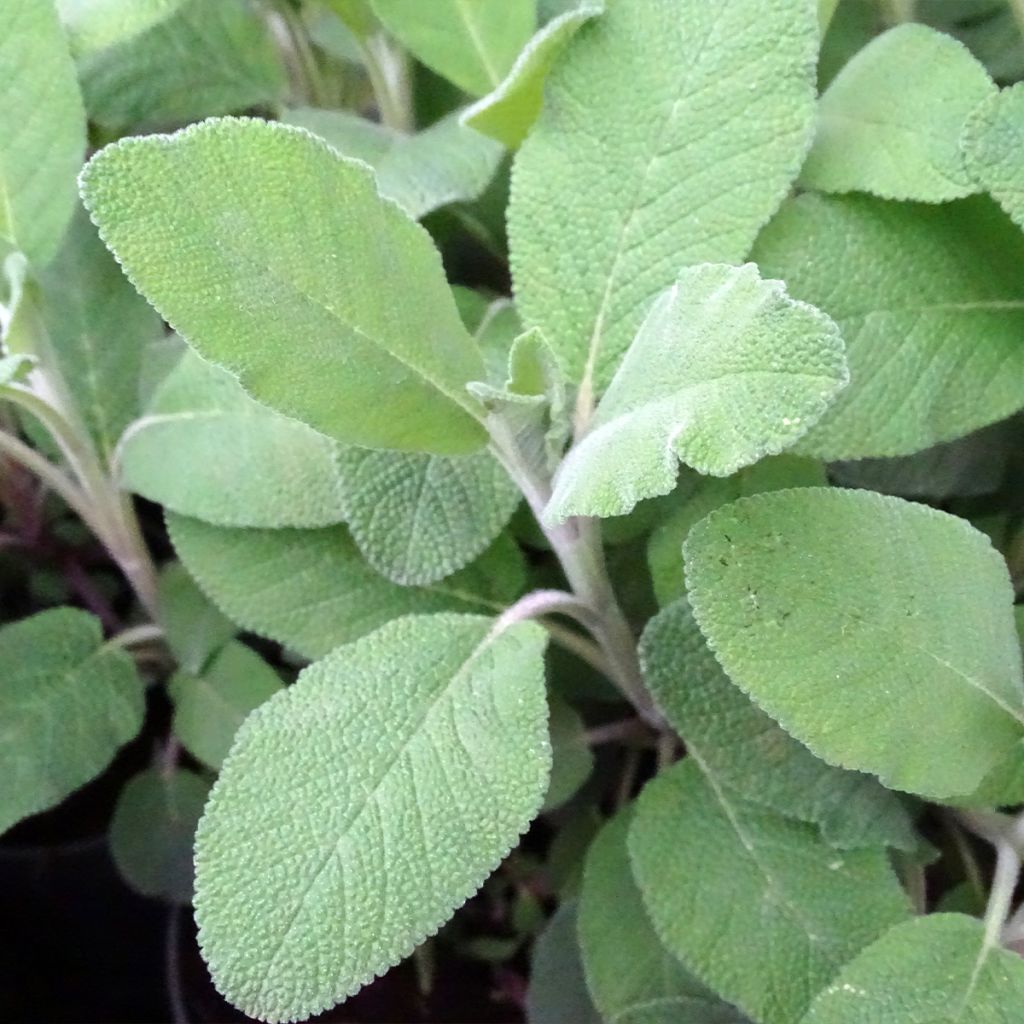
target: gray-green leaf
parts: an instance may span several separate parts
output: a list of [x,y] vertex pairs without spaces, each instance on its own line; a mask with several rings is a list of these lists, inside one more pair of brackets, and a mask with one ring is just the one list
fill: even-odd
[[526,1018],[529,1024],[601,1024],[601,1018],[591,1000],[583,974],[577,935],[577,908],[574,902],[565,901],[561,904],[535,942],[532,955],[529,985],[526,996]]
[[210,788],[207,781],[190,771],[151,769],[132,777],[121,792],[111,821],[109,841],[111,853],[121,874],[132,888],[144,895],[183,905],[191,902],[193,894],[193,838]]
[[420,219],[436,209],[454,202],[470,202],[480,197],[493,177],[503,154],[502,146],[472,128],[461,125],[457,112],[453,113],[414,135],[406,135],[347,112],[312,108],[300,108],[288,112],[283,119],[286,123],[302,127],[322,137],[342,155],[363,160],[374,169],[381,195],[395,201],[414,219]]
[[648,915],[635,881],[627,850],[627,836],[634,814],[630,807],[605,824],[587,852],[579,901],[578,934],[584,969],[590,993],[604,1020],[618,1024],[743,1024],[747,1020],[739,1011],[718,999],[661,943]]
[[239,527],[316,527],[336,523],[344,519],[343,483],[336,464],[338,446],[322,434],[253,400],[233,375],[203,360],[188,350],[155,393],[146,414],[128,427],[118,447],[117,459],[123,486],[180,514],[194,516],[217,525]]
[[802,1024],[1009,1024],[1018,1018],[1024,999],[1024,963],[1019,956],[985,940],[983,923],[962,914],[934,914],[899,924],[858,955],[814,1001]]
[[959,143],[963,126],[975,106],[997,91],[986,70],[962,43],[943,33],[919,24],[902,24],[875,38],[846,64],[820,99],[816,135],[799,180],[803,186],[828,192],[868,191],[883,198],[939,203],[966,196],[979,189],[966,170]]
[[167,518],[170,534],[179,557],[207,594],[230,618],[245,628],[278,641],[309,658],[320,657],[401,615],[455,610],[489,613],[501,610],[519,595],[524,582],[524,569],[519,551],[504,537],[465,570],[428,587],[403,587],[381,577],[363,561],[345,526],[311,530],[252,530],[223,528],[171,514]]
[[404,0],[372,0],[374,12],[387,29],[421,61],[471,95],[483,95],[498,86],[534,30],[536,0],[432,0],[428,3],[411,4]]
[[846,345],[852,383],[796,449],[828,461],[907,454],[959,436],[1008,416],[1024,404],[1024,393],[1016,383],[1024,374],[1024,347],[1019,343],[1024,324],[1024,281],[1015,269],[1024,262],[1024,236],[987,198],[977,197],[938,207],[885,202],[868,196],[829,197],[810,194],[789,202],[762,235],[752,255],[765,273],[784,279],[792,296],[818,305],[838,323]]
[[232,639],[236,631],[235,625],[209,601],[182,565],[173,561],[162,569],[158,582],[159,618],[169,646],[182,671],[195,674],[202,672],[213,655]]
[[967,169],[980,186],[986,189],[1020,227],[1024,227],[1024,171],[1018,158],[1024,141],[1024,85],[1017,85],[994,95],[978,106],[965,125],[962,142]]
[[544,632],[528,622],[494,634],[493,620],[472,616],[439,615],[402,618],[318,662],[246,720],[223,767],[198,830],[196,845],[196,911],[201,949],[220,991],[245,1012],[271,1022],[309,1016],[338,1002],[405,957],[475,891],[525,830],[541,803],[550,765],[543,666]]
[[57,7],[69,36],[72,50],[76,57],[81,57],[130,39],[176,13],[188,0],[57,0]]
[[169,691],[175,705],[173,731],[186,750],[199,761],[217,771],[227,755],[238,729],[248,714],[282,688],[278,674],[250,648],[238,642],[233,642],[224,647],[199,674],[178,672],[169,683]]
[[69,607],[46,611],[0,629],[0,723],[0,773],[5,783],[0,789],[0,833],[19,820],[53,806],[107,768],[119,748],[133,738],[141,727],[144,709],[142,688],[130,658],[120,649],[103,647],[100,622],[89,614]]
[[392,581],[405,585],[433,583],[464,567],[491,544],[507,523],[522,496],[505,471],[488,451],[452,458],[431,455],[366,450],[350,447],[338,452],[346,522],[359,549],[372,567]]
[[605,6],[604,0],[580,0],[578,5],[557,15],[548,22],[530,39],[501,83],[462,114],[462,122],[514,149],[520,146],[542,110],[544,88],[549,71],[579,28],[591,19],[603,13]]
[[1006,566],[987,538],[964,521],[931,508],[872,493],[808,488],[754,496],[718,509],[693,528],[684,546],[689,595],[697,622],[729,677],[789,732],[828,762],[878,775],[887,786],[938,798],[970,793],[994,765],[1009,754],[1024,733],[1024,677],[1012,612],[1013,594]]
[[604,15],[584,26],[548,78],[545,108],[515,161],[509,216],[509,232],[518,307],[527,327],[539,327],[558,355],[569,378],[599,391],[610,379],[655,296],[671,285],[682,266],[708,261],[737,262],[744,258],[758,230],[775,210],[799,170],[813,131],[814,71],[819,32],[812,4],[801,0],[615,0]]
[[692,756],[647,784],[639,799],[628,839],[630,858],[646,909],[662,942],[705,983],[763,1024],[790,1024],[799,1019],[817,992],[850,957],[909,914],[909,907],[881,849],[840,853],[823,841],[812,826],[798,823],[734,796],[703,777]]
[[675,285],[658,298],[621,363],[595,414],[589,432],[566,458],[557,475],[547,515],[560,520],[572,515],[611,516],[627,513],[641,499],[669,493],[675,485],[679,459],[706,475],[726,476],[766,455],[777,454],[798,439],[815,423],[848,380],[842,342],[835,324],[816,308],[789,299],[781,282],[762,280],[752,263],[739,268],[709,263],[682,271]]
[[549,811],[563,804],[571,798],[587,780],[594,768],[594,756],[588,744],[584,723],[578,713],[566,702],[552,693],[549,697],[550,719],[550,736],[552,751],[552,766],[549,785],[542,810]]
[[140,290],[203,357],[232,371],[255,398],[341,441],[369,446],[459,455],[481,447],[485,436],[464,383],[482,377],[481,357],[459,318],[437,252],[426,232],[378,193],[372,173],[365,164],[341,158],[328,144],[302,129],[247,119],[213,119],[171,135],[122,140],[96,155],[82,174],[83,194],[103,237]]
[[284,68],[266,23],[247,0],[190,0],[174,14],[153,23],[149,29],[80,60],[79,70],[86,107],[92,120],[114,133],[172,125],[279,101],[286,84]]
[[729,680],[702,637],[685,598],[664,609],[648,623],[639,646],[645,679],[660,709],[684,739],[688,750],[697,753],[706,772],[745,800],[760,803],[784,815],[817,824],[830,845],[843,849],[890,845],[910,852],[919,845],[913,825],[900,800],[869,775],[842,770],[823,762],[785,732]]
[[0,238],[7,239],[35,265],[45,265],[55,254],[75,206],[75,179],[84,157],[86,128],[82,102],[66,38],[51,0],[5,0],[3,32],[0,36]]

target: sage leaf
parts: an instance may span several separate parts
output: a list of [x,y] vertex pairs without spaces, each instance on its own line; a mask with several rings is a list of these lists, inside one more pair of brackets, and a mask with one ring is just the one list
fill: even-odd
[[601,1024],[602,1020],[591,1000],[583,974],[577,937],[577,908],[574,902],[564,901],[559,907],[535,941],[531,965],[529,985],[526,995],[526,1018],[529,1024],[564,1024],[568,1021],[578,1024]]
[[6,782],[0,790],[0,833],[21,819],[54,806],[105,769],[119,749],[139,732],[143,716],[143,689],[130,658],[121,650],[102,646],[101,624],[95,617],[71,607],[45,611],[0,628],[0,663],[3,667],[3,684],[0,688],[0,772]]
[[395,201],[415,220],[453,202],[471,202],[481,196],[494,176],[503,153],[502,146],[471,128],[463,126],[455,112],[416,134],[406,135],[344,111],[299,108],[288,112],[283,119],[286,123],[303,127],[324,139],[343,156],[361,159],[374,169],[381,195]]
[[1019,955],[1001,948],[985,938],[982,922],[962,914],[944,913],[915,918],[893,928],[852,960],[814,1001],[802,1024],[910,1024],[915,1021],[927,1021],[931,1024],[1003,1024],[1014,1019],[1024,998],[1024,966]]
[[576,711],[567,702],[552,694],[549,698],[549,723],[552,763],[549,784],[542,809],[549,812],[567,802],[586,782],[594,768],[594,756],[588,744],[584,722]]
[[849,959],[886,930],[909,915],[909,908],[882,850],[838,852],[819,837],[813,826],[795,822],[735,796],[703,776],[692,755],[649,783],[639,797],[628,840],[630,858],[645,907],[662,942],[709,987],[763,1024],[790,1024],[800,1018],[815,995]]
[[373,568],[391,580],[404,585],[430,584],[451,575],[481,554],[505,527],[522,497],[502,467],[488,451],[452,458],[429,455],[346,448],[337,454],[346,522],[360,551]]
[[207,599],[184,567],[179,562],[170,562],[162,569],[158,582],[159,618],[169,646],[180,668],[186,672],[194,674],[202,672],[212,657],[232,639],[236,631],[234,624]]
[[501,83],[461,114],[462,123],[496,139],[512,150],[520,145],[539,116],[543,103],[544,88],[549,71],[580,27],[604,11],[604,0],[580,0],[578,5],[557,15],[549,21],[530,39]]
[[697,622],[729,677],[790,733],[828,762],[878,775],[886,786],[937,798],[968,794],[1020,742],[1024,729],[1024,688],[1020,649],[1012,614],[1013,594],[1005,564],[984,535],[957,518],[930,508],[874,493],[806,488],[744,498],[712,513],[693,528],[684,546],[689,596]]
[[6,239],[36,266],[45,265],[56,253],[75,206],[75,179],[84,158],[87,129],[82,101],[67,41],[52,2],[37,0],[8,0],[4,8],[4,29],[0,45],[0,239]]
[[516,302],[526,326],[540,328],[557,354],[569,379],[596,393],[608,383],[653,299],[677,279],[680,267],[703,262],[737,262],[744,259],[757,232],[776,209],[800,168],[813,132],[815,59],[819,32],[813,6],[803,0],[730,0],[710,5],[701,0],[615,0],[604,15],[583,27],[548,78],[545,108],[515,161],[508,219]]
[[72,51],[76,57],[82,57],[134,37],[177,12],[188,0],[57,0],[57,8],[68,34]]
[[117,461],[123,486],[180,514],[196,517],[217,525],[236,527],[319,527],[344,520],[343,482],[337,466],[338,446],[322,434],[253,400],[230,373],[200,359],[193,351],[186,352],[155,393],[146,414],[130,425],[118,444]]
[[345,526],[308,530],[254,530],[222,528],[169,513],[167,520],[173,544],[184,565],[210,599],[238,625],[284,644],[307,658],[321,657],[339,645],[357,639],[394,618],[407,614],[451,611],[492,613],[501,610],[518,596],[526,579],[521,557],[513,543],[503,538],[463,571],[428,587],[403,587],[380,576],[365,563]]
[[550,765],[543,665],[544,631],[527,622],[494,633],[493,620],[476,616],[435,615],[400,618],[304,670],[298,681],[255,711],[244,723],[211,794],[196,837],[196,914],[201,948],[219,990],[243,1011],[267,1021],[290,1020],[320,1011],[345,998],[410,953],[472,895],[524,832],[541,803]]
[[817,309],[787,297],[782,282],[762,280],[752,263],[738,268],[707,263],[682,271],[675,285],[655,302],[599,405],[586,436],[569,453],[557,475],[546,515],[558,521],[573,515],[610,516],[625,514],[641,499],[667,494],[675,487],[679,459],[705,475],[726,476],[766,455],[777,454],[798,439],[820,416],[848,380],[841,339],[834,323]]
[[345,443],[447,454],[463,454],[481,446],[485,435],[464,384],[483,375],[479,352],[460,321],[437,252],[425,231],[378,194],[372,173],[364,164],[341,158],[328,144],[300,129],[247,119],[212,119],[173,135],[126,139],[97,153],[82,174],[83,194],[102,235],[136,285],[201,356],[230,370],[255,398]]
[[761,236],[752,256],[764,272],[784,279],[792,296],[819,306],[838,323],[845,343],[852,382],[795,450],[829,461],[909,454],[1005,418],[1020,408],[1024,399],[1015,382],[1024,372],[1024,351],[1018,342],[1024,322],[1024,284],[1014,268],[1024,257],[1024,235],[985,197],[975,197],[939,207],[891,203],[865,196],[830,197],[808,194],[789,202]]
[[237,730],[248,714],[280,690],[282,685],[277,673],[258,655],[243,643],[231,642],[222,648],[200,673],[178,672],[169,683],[169,692],[175,706],[172,729],[184,748],[201,763],[215,770],[219,769],[228,753]]
[[988,191],[1018,226],[1024,227],[1024,175],[1015,157],[1024,138],[1024,87],[1014,86],[993,95],[978,105],[965,125],[961,142],[968,171],[981,187]]
[[139,414],[138,384],[144,347],[162,333],[159,317],[133,288],[102,243],[84,211],[79,207],[72,219],[58,255],[39,276],[42,321],[45,326],[49,361],[64,382],[87,433],[108,461],[124,428]]
[[819,103],[816,137],[800,176],[802,186],[828,192],[865,191],[884,198],[938,203],[968,196],[979,189],[964,165],[959,139],[972,109],[997,91],[985,68],[960,41],[921,24],[902,24],[876,37],[847,63],[826,90]]
[[[747,1018],[720,999],[692,975],[662,943],[654,929],[634,879],[627,848],[627,837],[634,815],[630,807],[605,824],[587,851],[579,900],[578,925],[579,942],[588,988],[604,1020],[625,1024],[678,1024],[684,1022],[707,1024],[746,1024]],[[628,955],[624,955],[623,941],[628,935]]]
[[119,796],[111,822],[109,838],[111,854],[121,875],[132,888],[143,895],[178,904],[189,904],[193,896],[193,842],[196,828],[209,792],[209,782],[191,771],[176,769],[169,772],[159,769],[149,769],[136,775],[126,783]]
[[476,0],[433,0],[428,4],[410,4],[402,0],[372,0],[373,11],[384,26],[422,62],[469,94],[478,97],[498,86],[534,30],[536,15],[536,0],[504,0],[500,3],[480,2]]
[[687,749],[700,757],[704,770],[722,786],[748,801],[759,803],[789,817],[817,824],[827,842],[841,850],[888,845],[906,851],[914,851],[919,843],[911,821],[900,800],[870,776],[837,768],[820,760],[778,726],[729,680],[702,637],[685,597],[661,611],[646,626],[640,647],[645,680],[660,709],[686,742]]
[[149,28],[100,51],[83,55],[78,64],[86,108],[91,120],[113,133],[175,125],[213,115],[225,114],[279,101],[286,85],[286,75],[268,28],[249,0],[189,0],[174,13],[151,24]]
[[738,498],[764,492],[796,487],[825,486],[827,482],[824,465],[804,457],[785,454],[766,458],[725,478],[701,478],[691,496],[656,526],[649,538],[647,550],[648,567],[659,606],[664,607],[686,594],[682,546],[692,526],[713,510]]

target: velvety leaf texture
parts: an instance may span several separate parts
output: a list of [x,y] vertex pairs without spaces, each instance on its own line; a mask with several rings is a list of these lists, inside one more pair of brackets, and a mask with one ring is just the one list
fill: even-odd
[[247,1013],[269,1021],[291,1020],[333,1005],[409,954],[478,888],[523,833],[541,803],[550,765],[543,666],[544,632],[534,624],[519,624],[495,635],[492,620],[473,616],[405,617],[326,657],[247,719],[214,787],[196,839],[196,906],[200,945],[220,991]]
[[69,36],[72,49],[76,56],[87,55],[135,36],[175,13],[185,4],[186,0],[57,0],[57,7]]
[[488,451],[455,458],[348,448],[337,454],[344,496],[345,519],[356,543],[368,562],[383,575],[403,585],[429,584],[450,575],[473,560],[499,535],[522,497],[500,465]]
[[362,160],[374,168],[381,196],[395,200],[414,220],[452,202],[470,202],[480,197],[493,177],[503,153],[502,147],[472,128],[463,126],[453,113],[414,135],[405,135],[345,111],[301,108],[288,112],[283,120],[287,123],[302,127],[322,137],[342,155]]
[[336,523],[344,519],[343,483],[336,464],[338,446],[322,434],[253,400],[230,373],[205,362],[189,350],[159,387],[145,415],[129,426],[118,448],[118,467],[125,487],[180,514],[194,516],[217,525],[237,527],[316,527]]
[[580,26],[604,12],[604,0],[582,0],[578,5],[557,15],[541,28],[526,45],[502,82],[493,90],[474,104],[461,115],[461,122],[498,140],[511,149],[520,145],[535,122],[542,108],[547,75]]
[[536,0],[503,0],[499,4],[477,0],[433,0],[429,3],[410,4],[403,0],[372,0],[374,12],[387,29],[421,61],[471,95],[482,95],[498,85],[534,31]]
[[627,835],[634,814],[629,808],[604,825],[587,852],[579,901],[578,935],[589,990],[604,1019],[619,1024],[743,1024],[747,1020],[738,1010],[724,1003],[692,975],[661,942],[647,914],[634,878],[627,850]]
[[286,86],[285,72],[267,25],[248,0],[190,0],[171,16],[155,22],[149,29],[79,61],[79,73],[89,118],[114,133],[171,125],[278,101]]
[[697,752],[707,773],[746,800],[761,803],[782,814],[819,825],[826,840],[838,848],[852,849],[888,845],[913,852],[918,842],[910,817],[897,796],[883,788],[874,777],[837,768],[820,760],[778,726],[728,679],[701,635],[685,598],[666,608],[648,623],[640,644],[645,680],[659,707],[685,740],[688,750]]
[[967,168],[979,185],[988,191],[1010,216],[1018,226],[1024,227],[1024,172],[1017,157],[1024,142],[1024,86],[1017,85],[992,96],[977,107],[965,126],[962,143]]
[[698,624],[730,678],[786,729],[828,762],[878,775],[887,786],[934,797],[968,794],[1024,735],[1024,679],[1012,612],[1013,594],[1005,564],[985,536],[960,519],[921,505],[872,493],[808,488],[754,496],[717,510],[692,529],[684,547],[690,599]]
[[525,580],[520,553],[509,540],[501,540],[467,569],[429,587],[403,587],[380,576],[363,561],[345,526],[313,530],[250,530],[222,528],[171,514],[166,519],[178,556],[214,603],[241,627],[278,641],[309,658],[317,658],[401,615],[445,611],[498,612],[517,597]]
[[35,265],[44,265],[55,255],[75,205],[75,178],[84,157],[86,125],[81,98],[67,42],[52,2],[45,0],[5,0],[0,48],[0,238],[7,239]]
[[552,766],[549,784],[543,806],[545,811],[558,807],[571,798],[587,780],[594,767],[594,756],[588,744],[583,720],[569,704],[552,694],[549,698],[550,719],[549,723],[552,752]]
[[615,0],[604,15],[582,27],[547,80],[545,109],[515,161],[509,215],[509,233],[517,304],[527,327],[541,327],[571,379],[604,387],[656,295],[672,284],[683,266],[707,261],[738,262],[744,258],[758,230],[775,210],[800,168],[813,130],[814,71],[819,31],[811,4],[800,0]]
[[789,202],[760,237],[752,257],[764,273],[784,279],[792,296],[816,304],[838,322],[847,350],[851,383],[797,449],[829,461],[907,454],[957,437],[1010,415],[1024,404],[1024,393],[1016,384],[1024,373],[1024,348],[1018,343],[1024,326],[1024,281],[1014,268],[1024,261],[1024,236],[987,198],[977,197],[938,207],[891,203],[864,196],[832,197],[805,195]]
[[162,333],[159,317],[130,284],[103,245],[83,209],[78,208],[56,258],[40,275],[43,321],[46,327],[49,355],[67,387],[87,430],[101,453],[109,458],[123,430],[139,413],[138,380],[145,346]]
[[304,130],[248,119],[213,119],[171,135],[126,139],[99,152],[82,174],[83,195],[103,237],[141,291],[201,356],[232,371],[256,398],[336,439],[361,445],[460,454],[482,446],[484,435],[463,384],[483,375],[480,356],[460,321],[431,238],[393,203],[381,198],[369,168],[341,157],[329,145]]
[[119,748],[137,735],[143,721],[143,689],[130,658],[121,650],[103,647],[100,622],[89,614],[69,607],[42,612],[0,629],[0,664],[4,681],[0,690],[0,773],[5,781],[0,790],[0,833],[22,818],[53,806],[107,768]]
[[236,732],[248,714],[282,688],[278,675],[263,659],[248,647],[233,641],[219,651],[207,667],[198,675],[179,671],[168,685],[175,707],[172,728],[185,749],[200,762],[215,770],[219,769],[230,748]]
[[179,904],[191,903],[193,895],[193,838],[210,788],[207,781],[189,770],[148,769],[130,779],[121,792],[110,825],[110,851],[118,870],[131,887],[141,894]]
[[236,631],[235,625],[209,601],[181,563],[173,562],[163,567],[158,581],[159,619],[172,652],[180,668],[189,673],[201,673],[213,656],[232,639]]
[[875,38],[847,63],[820,99],[816,137],[800,177],[802,186],[828,192],[866,191],[887,199],[943,202],[969,195],[978,189],[965,167],[959,139],[972,109],[997,91],[983,65],[957,39],[920,24],[902,24]]
[[687,501],[668,515],[651,533],[648,543],[648,565],[658,603],[663,607],[683,596],[686,592],[682,546],[692,526],[714,509],[739,498],[762,492],[802,486],[824,486],[827,482],[824,465],[810,459],[785,454],[764,459],[726,478],[703,478]]
[[705,983],[763,1024],[790,1024],[799,1019],[815,995],[853,955],[910,912],[884,853],[878,849],[840,853],[823,841],[812,826],[790,820],[734,796],[703,777],[692,755],[649,783],[640,796],[628,840],[629,852],[644,904],[662,941]]
[[568,454],[557,475],[547,515],[557,520],[573,515],[611,516],[627,513],[638,500],[669,493],[675,485],[680,458],[704,475],[726,476],[764,456],[778,453],[804,434],[848,381],[841,338],[833,321],[813,307],[789,299],[780,281],[763,281],[752,263],[738,268],[707,263],[683,271],[675,285],[655,302],[599,405],[588,433]]
[[574,902],[563,901],[535,941],[525,1005],[527,1024],[602,1024],[602,1019],[591,1000],[583,974],[577,937],[577,908]]
[[836,979],[816,998],[802,1024],[1002,1024],[1011,1024],[1018,1019],[1024,1000],[1024,964],[1019,955],[985,942],[983,923],[962,914],[933,914],[904,923],[889,931],[844,967]]

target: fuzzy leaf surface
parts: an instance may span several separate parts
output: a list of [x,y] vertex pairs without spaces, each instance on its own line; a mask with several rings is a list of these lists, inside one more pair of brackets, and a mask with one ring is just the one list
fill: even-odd
[[547,515],[559,521],[573,515],[610,516],[628,513],[639,500],[669,493],[675,486],[680,459],[704,475],[725,476],[791,445],[815,423],[848,380],[842,342],[834,322],[812,306],[789,299],[780,281],[762,280],[752,263],[741,267],[707,264],[683,270],[674,286],[656,300],[599,405],[588,433],[569,453],[557,475]]
[[336,464],[338,446],[323,434],[252,399],[233,375],[187,351],[156,392],[146,414],[131,425],[119,445],[118,460],[123,486],[180,514],[197,517],[216,525],[236,527],[319,527],[344,520],[342,481]]
[[83,171],[83,194],[103,237],[138,288],[201,356],[232,371],[255,398],[341,442],[458,455],[482,446],[484,434],[463,385],[483,375],[480,355],[460,320],[437,253],[427,233],[393,203],[381,198],[367,166],[341,157],[326,143],[302,129],[248,119],[213,119],[171,135],[126,139],[101,151]]
[[748,497],[715,511],[692,529],[684,547],[690,601],[698,624],[730,678],[797,739],[828,762],[878,775],[888,787],[940,798],[972,792],[989,770],[1018,744],[1024,731],[1024,678],[1012,610],[1013,594],[1006,566],[985,535],[958,518],[927,507],[867,492],[807,488]]
[[604,0],[582,0],[578,5],[560,13],[550,20],[530,39],[501,83],[460,115],[462,123],[498,140],[510,149],[518,147],[531,129],[542,109],[545,83],[549,72],[578,29],[588,21],[602,14],[605,8]]
[[162,569],[158,582],[159,620],[170,648],[180,668],[186,672],[196,674],[202,672],[213,656],[232,639],[236,631],[234,624],[209,601],[181,563],[171,562]]
[[161,19],[142,32],[104,50],[84,56],[78,63],[83,93],[89,118],[113,133],[167,126],[278,102],[286,86],[285,72],[266,23],[246,0],[191,0],[169,17]]
[[403,587],[381,576],[365,563],[344,525],[314,530],[251,530],[222,528],[171,514],[167,518],[171,538],[182,562],[214,603],[241,627],[278,641],[309,658],[318,658],[401,615],[447,611],[490,613],[500,611],[518,596],[526,579],[521,554],[505,537],[464,570],[428,587]]
[[818,825],[829,844],[841,849],[890,846],[913,852],[918,841],[910,818],[897,796],[883,788],[874,777],[837,768],[817,759],[807,748],[791,737],[729,680],[702,637],[685,597],[661,611],[646,626],[640,647],[645,679],[656,703],[716,781],[743,799],[766,806],[782,814]]
[[1024,998],[1024,966],[1019,955],[985,942],[983,923],[966,915],[942,913],[919,917],[893,928],[846,965],[835,980],[816,998],[802,1024],[984,1024],[1009,1024],[1017,1018]]
[[430,584],[451,575],[482,553],[504,528],[522,497],[506,472],[488,451],[452,458],[424,454],[377,451],[349,447],[339,452],[337,457],[342,485],[344,517],[359,549],[372,567],[388,578],[403,585]]
[[784,279],[792,296],[817,305],[837,321],[846,345],[851,383],[796,449],[828,461],[908,454],[957,437],[1010,415],[1024,403],[1017,381],[1024,375],[1024,348],[1018,343],[1024,326],[1024,282],[1014,268],[1024,261],[1024,235],[984,196],[939,206],[892,203],[865,196],[832,197],[808,194],[788,202],[760,238],[752,256],[764,273]]
[[172,728],[185,749],[200,762],[218,771],[230,748],[238,729],[248,714],[282,688],[281,680],[273,669],[249,647],[233,641],[222,648],[200,674],[179,672],[170,680],[169,691],[175,706]]
[[111,854],[120,873],[132,888],[141,894],[179,904],[189,904],[193,897],[193,844],[195,831],[210,789],[209,782],[193,772],[179,769],[168,774],[156,768],[141,772],[128,781],[120,793],[111,821],[109,840]]
[[364,160],[374,169],[381,195],[395,201],[414,219],[418,220],[440,207],[456,202],[470,202],[480,197],[493,177],[503,154],[503,149],[498,143],[470,127],[463,126],[454,112],[414,135],[406,135],[344,111],[299,108],[286,113],[285,122],[305,128],[323,138],[342,155]]
[[627,842],[636,880],[655,929],[664,944],[707,985],[762,1024],[792,1024],[804,1013],[814,996],[845,962],[910,912],[906,900],[881,849],[838,853],[808,824],[795,822],[735,796],[704,777],[692,755],[651,781],[640,794]]
[[509,212],[509,234],[517,303],[526,327],[539,327],[556,352],[568,377],[598,391],[608,383],[655,297],[675,281],[681,267],[702,262],[740,262],[760,228],[774,212],[798,172],[814,130],[814,70],[819,30],[812,5],[801,0],[616,0],[601,17],[582,27],[547,80],[545,108],[515,161]]
[[964,128],[962,143],[967,168],[978,184],[991,194],[1018,226],[1024,227],[1024,172],[1017,157],[1024,142],[1024,87],[1017,85],[1001,91],[980,104],[972,114]]
[[[645,908],[633,874],[627,848],[627,836],[634,814],[630,807],[606,823],[587,851],[579,899],[578,932],[583,965],[591,995],[604,1020],[625,1024],[743,1024],[748,1018],[721,1000],[693,976],[661,942]],[[628,955],[624,955],[623,940],[628,935]]]
[[219,990],[245,1013],[276,1022],[311,1015],[340,1001],[409,954],[475,892],[526,829],[541,804],[550,766],[543,664],[545,633],[525,622],[492,636],[493,620],[476,616],[437,615],[404,617],[318,661],[246,720],[216,782],[196,838],[196,910],[201,948]]
[[130,284],[101,241],[84,211],[80,207],[73,217],[62,246],[53,262],[40,275],[42,320],[46,328],[49,353],[69,391],[86,428],[100,452],[109,459],[123,430],[139,413],[138,383],[145,346],[163,331],[159,317]]
[[0,660],[4,679],[0,692],[0,773],[6,782],[0,790],[0,833],[25,817],[53,806],[107,768],[119,748],[136,736],[143,722],[143,690],[130,657],[121,650],[103,647],[99,620],[72,607],[49,610],[0,628]]
[[552,752],[552,766],[549,783],[542,810],[549,811],[563,804],[571,798],[588,779],[594,767],[594,756],[587,742],[584,722],[572,706],[552,693],[549,697],[549,727]]
[[373,11],[386,28],[419,60],[472,96],[483,95],[498,86],[533,32],[536,18],[536,0],[503,0],[499,4],[482,0],[433,0],[429,3],[410,4],[402,0],[372,0]]
[[37,266],[45,265],[55,254],[75,206],[75,179],[85,155],[86,127],[82,101],[67,42],[53,3],[40,0],[6,0],[0,50],[0,234]]
[[574,901],[564,900],[535,941],[532,955],[529,984],[526,995],[526,1017],[528,1024],[564,1024],[568,1021],[578,1024],[602,1024],[602,1019],[593,1004],[584,978],[577,935],[577,907]]
[[76,57],[82,57],[134,37],[174,14],[185,4],[188,0],[57,0],[56,6],[69,36],[71,48]]
[[966,168],[960,146],[961,131],[973,109],[997,91],[986,70],[963,44],[946,34],[920,24],[902,24],[876,37],[846,64],[820,99],[815,140],[799,178],[802,186],[826,192],[864,191],[884,198],[938,203],[968,196],[979,189]]

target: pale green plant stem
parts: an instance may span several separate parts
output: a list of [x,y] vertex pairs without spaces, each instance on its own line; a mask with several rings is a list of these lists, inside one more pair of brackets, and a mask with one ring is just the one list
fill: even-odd
[[127,628],[110,639],[103,647],[112,648],[128,649],[162,640],[164,636],[164,631],[159,625],[147,623]]
[[[500,418],[490,417],[486,424],[492,439],[492,451],[523,493],[537,522],[558,558],[577,604],[577,618],[591,633],[606,656],[611,678],[647,722],[660,727],[662,720],[643,681],[633,632],[618,603],[607,572],[598,524],[594,520],[578,517],[559,524],[548,523],[543,514],[550,496],[550,481],[541,477],[521,455],[514,438]],[[579,613],[582,607],[587,610],[586,616]]]
[[277,11],[285,28],[298,64],[308,100],[312,106],[324,106],[328,104],[324,79],[308,37],[306,27],[298,11],[286,2],[278,6]]
[[391,46],[382,34],[359,40],[360,51],[382,122],[386,127],[405,133],[414,130],[409,89],[407,58],[404,53]]
[[916,0],[883,0],[882,5],[884,14],[889,25],[895,25],[914,21],[916,16]]
[[984,919],[984,948],[989,949],[1000,943],[1002,931],[1010,910],[1014,893],[1020,876],[1021,862],[1018,850],[1007,839],[1000,839],[996,844],[996,863],[992,885]]

